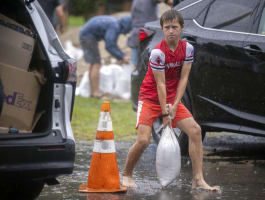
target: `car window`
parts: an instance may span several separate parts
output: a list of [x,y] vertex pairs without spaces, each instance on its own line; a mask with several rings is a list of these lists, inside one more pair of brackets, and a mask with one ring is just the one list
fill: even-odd
[[[194,3],[190,3],[190,4],[186,6],[182,6],[182,4],[182,3],[177,6],[176,9],[181,12],[182,15],[184,19],[192,19],[197,18],[198,15],[202,15],[200,14],[205,11],[208,6],[208,4],[213,0],[205,0],[203,1],[197,1]],[[188,0],[185,0],[183,3],[183,5],[185,1],[186,4],[186,1],[188,2]]]
[[202,26],[203,26],[206,18],[207,12],[208,14],[208,9],[210,4],[208,4],[208,6],[204,8],[200,14],[196,17],[196,21]]
[[250,24],[253,14],[255,14],[258,8],[260,1],[258,0],[251,0],[253,1],[245,0],[215,0],[209,7],[207,15],[204,24],[205,27],[220,29],[244,32],[249,32],[250,30]]
[[258,30],[258,34],[262,34],[265,35],[265,8],[263,8],[263,10],[260,22]]

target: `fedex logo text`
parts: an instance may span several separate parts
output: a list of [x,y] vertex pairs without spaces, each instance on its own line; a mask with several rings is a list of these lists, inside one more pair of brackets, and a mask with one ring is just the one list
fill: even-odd
[[19,92],[13,92],[13,94],[7,95],[4,94],[4,102],[8,105],[14,106],[27,111],[31,111],[32,109],[32,101],[31,101],[24,99],[24,94]]

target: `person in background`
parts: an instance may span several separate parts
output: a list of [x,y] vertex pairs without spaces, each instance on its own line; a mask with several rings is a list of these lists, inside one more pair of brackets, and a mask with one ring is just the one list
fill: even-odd
[[[59,0],[60,4],[58,8],[60,11],[60,13],[62,9],[63,13],[63,18],[65,19],[61,20],[60,19],[59,15],[58,17],[58,13],[55,9],[53,19],[53,25],[56,31],[56,32],[61,34],[65,32],[67,29],[68,20],[69,10],[69,0]],[[63,23],[62,27],[61,24],[61,23]]]
[[158,18],[158,4],[162,2],[163,2],[171,6],[172,6],[173,2],[173,0],[133,0],[131,11],[132,23],[132,30],[128,38],[127,45],[132,49],[131,54],[131,63],[136,67],[138,61],[138,57],[139,49],[138,51],[139,45],[139,40],[138,42],[139,34],[139,29],[143,27],[144,27],[145,23],[157,20]]
[[181,1],[185,1],[183,0],[171,0],[169,1],[173,1],[172,6],[173,7],[180,3]]
[[125,16],[119,19],[113,16],[102,15],[93,17],[87,21],[85,25],[81,28],[79,37],[81,46],[84,52],[84,57],[86,62],[90,64],[89,71],[90,89],[91,93],[91,97],[101,98],[104,94],[100,91],[99,86],[99,72],[101,65],[101,59],[99,50],[98,45],[98,41],[103,40],[105,41],[105,47],[107,51],[121,63],[129,63],[129,59],[120,49],[117,44],[117,39],[120,34],[126,34],[130,32],[131,28],[131,16]]
[[65,32],[66,28],[66,24],[65,20],[64,9],[62,2],[59,0],[38,0],[38,1],[52,24],[54,27],[55,28],[56,28],[54,22],[54,13],[56,12],[57,16],[58,14],[59,22],[59,27],[60,33],[61,33]]
[[194,55],[194,50],[192,45],[180,39],[181,32],[184,27],[184,21],[182,15],[177,11],[172,9],[167,11],[161,16],[160,21],[161,28],[165,36],[163,40],[152,49],[148,64],[148,70],[140,88],[137,115],[137,122],[136,127],[138,131],[137,139],[135,143],[129,150],[123,173],[122,184],[129,187],[137,187],[132,178],[133,169],[142,154],[149,144],[151,135],[151,128],[153,123],[157,117],[161,116],[163,120],[163,127],[169,126],[177,127],[188,135],[189,139],[189,153],[192,163],[193,174],[192,183],[192,188],[198,188],[213,191],[219,190],[219,187],[211,187],[205,182],[203,174],[203,154],[201,129],[189,111],[181,101],[187,85],[188,79],[192,64]]

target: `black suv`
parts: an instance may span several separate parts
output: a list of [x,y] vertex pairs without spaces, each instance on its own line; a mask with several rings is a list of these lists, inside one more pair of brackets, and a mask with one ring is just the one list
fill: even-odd
[[[182,40],[186,40],[194,46],[195,52],[195,57],[186,91],[182,100],[187,107],[192,113],[195,119],[202,127],[204,136],[206,131],[226,131],[257,136],[265,136],[265,6],[265,0],[185,0],[179,4],[174,8],[182,13],[185,23],[183,32],[181,36]],[[137,109],[137,101],[139,88],[146,72],[150,52],[155,45],[164,38],[160,26],[159,21],[154,21],[146,24],[144,28],[140,31],[141,38],[140,47],[140,58],[136,69],[132,74],[131,78],[132,86],[131,92],[133,108]],[[186,134],[179,132],[180,143],[183,155],[187,154],[188,141]],[[161,126],[158,119],[153,126],[153,136]]]
[[[37,1],[31,0],[0,0],[0,14],[6,17],[7,21],[0,20],[0,27],[1,31],[4,29],[13,33],[18,34],[31,40],[34,39],[35,43],[33,48],[25,42],[21,47],[25,50],[32,50],[32,57],[29,64],[29,71],[33,71],[36,69],[42,72],[45,80],[40,89],[36,106],[35,117],[38,113],[38,119],[32,130],[24,132],[15,126],[9,127],[0,127],[0,199],[33,199],[37,197],[41,191],[45,183],[50,185],[59,183],[56,179],[59,175],[67,174],[71,174],[74,168],[75,150],[75,142],[70,122],[73,108],[76,79],[76,62],[69,57],[64,51],[56,33],[47,17]],[[2,107],[2,113],[0,113],[0,120],[6,111],[5,106],[11,98],[13,105],[22,109],[32,102],[26,100],[20,95],[20,102],[15,102],[14,95],[18,96],[18,92],[11,96],[5,93],[6,89],[13,84],[5,85],[2,78],[0,85],[0,110]],[[10,61],[18,60],[19,65],[26,56],[18,57],[6,49],[1,45],[1,52],[11,55]],[[14,44],[14,41],[0,41],[6,44],[10,43]],[[26,88],[31,88],[31,85],[24,85],[20,87]],[[0,78],[1,73],[4,68],[2,64],[0,66]],[[24,78],[18,76],[17,79],[19,81]],[[14,73],[7,76],[13,77]],[[12,124],[12,120],[6,122]],[[13,67],[8,67],[14,71]],[[30,72],[20,72],[23,73],[32,73]]]

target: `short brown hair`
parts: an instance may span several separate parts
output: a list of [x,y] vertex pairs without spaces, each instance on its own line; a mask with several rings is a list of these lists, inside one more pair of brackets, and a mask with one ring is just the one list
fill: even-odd
[[183,17],[180,12],[177,11],[173,9],[169,10],[163,13],[160,19],[160,24],[163,29],[163,26],[164,22],[173,21],[173,20],[177,20],[181,26],[182,28],[184,25],[184,21]]

